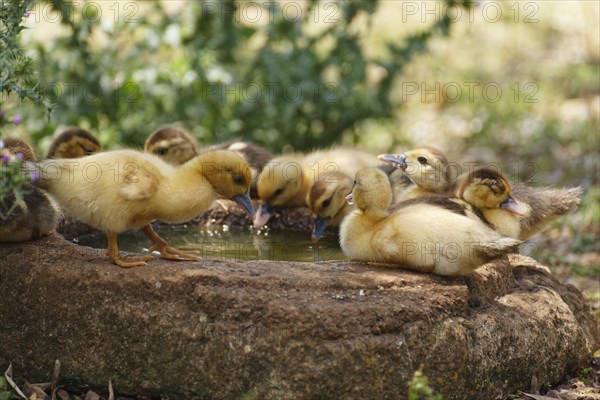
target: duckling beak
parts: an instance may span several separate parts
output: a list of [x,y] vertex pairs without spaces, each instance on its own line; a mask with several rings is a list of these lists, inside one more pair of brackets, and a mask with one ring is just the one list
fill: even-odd
[[317,216],[314,221],[313,232],[312,230],[311,241],[314,243],[318,242],[322,235],[328,224],[330,219],[329,217],[325,217]]
[[516,201],[512,196],[508,196],[507,200],[501,203],[500,203],[499,207],[507,210],[521,216],[525,216],[528,214],[527,209]]
[[378,159],[382,161],[390,164],[396,168],[403,170],[406,170],[407,166],[406,159],[406,154],[380,154],[379,156],[378,154]]
[[254,218],[255,216],[255,211],[250,197],[248,192],[247,192],[243,195],[237,195],[232,198],[232,200],[233,200],[241,206],[250,218]]
[[350,205],[353,205],[354,203],[353,196],[351,192],[350,194],[348,194],[345,198],[346,202]]
[[259,228],[265,225],[273,214],[274,213],[272,208],[271,207],[268,203],[264,202],[265,203],[262,203],[257,212],[253,224],[255,228]]

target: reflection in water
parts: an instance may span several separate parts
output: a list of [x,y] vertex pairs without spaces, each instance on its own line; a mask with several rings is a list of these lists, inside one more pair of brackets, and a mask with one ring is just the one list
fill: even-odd
[[[314,261],[340,260],[346,258],[339,247],[338,240],[335,235],[326,235],[316,244],[310,242],[310,232],[288,231],[263,229],[255,230],[250,227],[244,227],[212,226],[208,228],[193,226],[162,226],[154,228],[158,234],[169,242],[171,246],[184,250],[195,250],[203,256],[222,259],[231,258],[246,260]],[[129,231],[119,236],[119,248],[124,251],[133,252],[145,252],[150,245],[148,238],[141,231]],[[78,244],[98,248],[107,248],[106,238],[104,234],[83,235],[75,240]]]

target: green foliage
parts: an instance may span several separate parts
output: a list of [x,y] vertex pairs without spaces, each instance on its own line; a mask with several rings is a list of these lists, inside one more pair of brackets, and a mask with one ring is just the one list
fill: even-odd
[[409,383],[408,394],[408,400],[444,400],[441,394],[436,395],[434,390],[429,386],[429,380],[427,376],[422,372],[422,365],[419,370],[415,371],[414,375],[412,379]]
[[4,376],[0,376],[0,400],[11,400],[13,397],[5,377]]
[[14,0],[9,2],[0,1],[0,96],[10,95],[16,93],[20,100],[29,99],[38,104],[42,104],[42,99],[36,87],[36,81],[34,78],[34,68],[32,59],[24,55],[23,51],[20,47],[18,40],[19,33],[24,29],[23,24],[23,20],[27,15],[28,10],[33,3],[33,0]]
[[[390,119],[397,104],[390,99],[390,91],[403,69],[416,53],[425,51],[428,39],[448,33],[450,21],[446,16],[416,35],[388,44],[386,56],[377,57],[369,56],[359,33],[369,29],[378,1],[310,1],[307,8],[282,6],[278,3],[247,3],[235,1],[187,3],[184,11],[174,12],[167,10],[164,2],[127,3],[127,7],[114,3],[100,18],[87,3],[76,3],[52,0],[49,5],[62,15],[62,24],[70,33],[39,44],[35,50],[41,85],[52,102],[51,124],[40,125],[34,134],[37,139],[50,134],[57,125],[78,125],[100,133],[102,142],[139,146],[150,131],[162,125],[177,123],[190,131],[202,142],[212,142],[233,137],[250,139],[277,150],[289,143],[298,149],[326,146],[338,140],[343,133],[355,131],[356,125],[366,119]],[[373,68],[382,69],[384,77],[370,81],[368,71]]]

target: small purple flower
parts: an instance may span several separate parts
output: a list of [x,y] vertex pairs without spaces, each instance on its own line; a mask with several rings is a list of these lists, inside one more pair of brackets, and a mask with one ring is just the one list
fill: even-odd
[[2,163],[6,163],[10,162],[10,157],[7,155],[3,155],[1,159]]
[[16,158],[19,160],[22,160],[23,158],[23,153],[19,152],[16,154]]
[[23,117],[19,114],[18,114],[13,117],[12,122],[16,125],[18,125],[22,123],[23,119]]
[[24,17],[27,18],[30,16],[30,12],[28,10],[26,13],[25,11]]
[[39,173],[36,171],[34,171],[30,173],[30,175],[31,181],[35,181],[39,179]]
[[5,113],[5,111],[1,109],[0,110],[0,119],[4,117]]

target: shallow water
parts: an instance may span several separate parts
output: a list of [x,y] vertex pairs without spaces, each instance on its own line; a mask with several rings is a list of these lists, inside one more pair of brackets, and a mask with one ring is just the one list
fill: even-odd
[[[339,247],[338,238],[333,234],[327,234],[315,245],[310,240],[310,232],[265,229],[255,230],[249,227],[241,227],[213,226],[208,228],[197,226],[161,226],[155,228],[156,232],[172,246],[182,250],[195,250],[202,256],[214,258],[232,258],[244,260],[262,260],[301,261],[308,262],[347,259]],[[141,253],[146,251],[151,244],[148,238],[140,231],[129,231],[119,235],[119,248],[124,251]],[[79,244],[96,248],[107,248],[106,235],[99,233],[81,236],[73,241]]]

